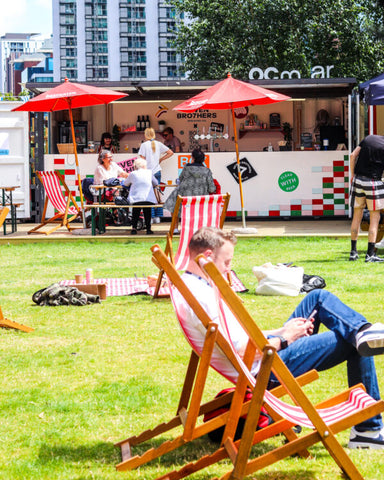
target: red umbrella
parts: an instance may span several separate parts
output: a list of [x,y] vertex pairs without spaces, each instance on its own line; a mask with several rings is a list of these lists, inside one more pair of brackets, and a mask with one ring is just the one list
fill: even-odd
[[103,88],[83,84],[73,83],[66,79],[63,83],[37,96],[12,111],[49,112],[67,110],[69,111],[70,122],[76,163],[81,205],[83,210],[84,204],[77,151],[72,110],[74,108],[80,108],[89,106],[107,104],[113,101],[127,96],[128,94]]
[[185,112],[195,111],[202,108],[216,110],[227,109],[231,109],[232,115],[238,172],[241,206],[243,226],[245,229],[245,219],[243,193],[240,166],[239,150],[234,109],[251,105],[262,105],[276,103],[290,99],[290,97],[278,93],[258,86],[234,79],[229,72],[227,78],[221,81],[195,96],[175,107],[174,110]]

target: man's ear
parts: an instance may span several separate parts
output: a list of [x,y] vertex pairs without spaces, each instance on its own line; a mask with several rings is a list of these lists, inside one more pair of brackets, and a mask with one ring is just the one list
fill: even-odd
[[208,249],[206,250],[203,252],[202,252],[204,256],[208,258],[212,256],[213,252],[213,250],[212,249]]

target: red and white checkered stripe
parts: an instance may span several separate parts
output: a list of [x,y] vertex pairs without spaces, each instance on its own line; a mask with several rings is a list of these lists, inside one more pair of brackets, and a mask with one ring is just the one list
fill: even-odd
[[[146,277],[139,278],[104,278],[94,279],[93,283],[98,284],[106,283],[106,296],[125,296],[139,293],[153,295],[154,293],[155,287],[149,287],[148,281]],[[246,291],[246,288],[238,278],[234,272],[232,272],[232,287],[235,291],[240,292]],[[169,296],[170,293],[167,285],[164,286],[159,289],[159,296]],[[60,285],[65,286],[75,285],[75,280],[64,280],[59,282]]]
[[201,227],[205,226],[220,227],[220,219],[223,203],[223,195],[207,195],[205,196],[197,196],[183,197],[181,208],[181,215],[180,240],[178,250],[175,256],[175,264],[177,270],[185,270],[189,260],[188,246],[191,236]]
[[[43,183],[45,191],[54,208],[60,213],[64,213],[66,209],[66,200],[63,195],[60,184],[60,180],[55,171],[39,171],[39,173]],[[73,206],[68,208],[68,214],[72,215],[76,215],[79,211]]]

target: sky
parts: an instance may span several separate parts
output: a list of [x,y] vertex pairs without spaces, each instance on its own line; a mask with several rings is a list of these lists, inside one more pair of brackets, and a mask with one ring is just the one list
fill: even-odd
[[49,36],[52,32],[52,0],[2,0],[0,20],[0,37],[6,33],[40,33]]

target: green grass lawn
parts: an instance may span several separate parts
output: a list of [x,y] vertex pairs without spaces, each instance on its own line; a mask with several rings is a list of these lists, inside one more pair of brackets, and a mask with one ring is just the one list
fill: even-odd
[[[201,439],[193,446],[131,472],[115,472],[115,464],[121,460],[114,443],[169,419],[174,415],[190,351],[179,329],[169,299],[153,300],[147,296],[111,297],[99,304],[82,307],[38,307],[31,301],[32,293],[59,280],[70,279],[89,268],[93,268],[95,277],[129,277],[156,274],[156,267],[150,262],[150,249],[153,239],[121,243],[80,240],[72,243],[36,243],[0,245],[0,304],[6,318],[34,327],[32,334],[1,329],[0,356],[1,386],[0,393],[0,480],[74,480],[151,479],[183,464],[186,459],[194,459],[213,447],[206,438]],[[267,262],[291,262],[304,268],[305,273],[321,275],[327,281],[327,288],[351,306],[360,311],[372,322],[382,320],[382,295],[384,280],[384,265],[348,261],[349,241],[345,239],[301,238],[269,238],[265,239],[239,239],[233,268],[250,291],[242,296],[248,309],[263,328],[273,328],[281,325],[299,301],[300,297],[261,297],[254,294],[256,280],[252,273],[252,266]],[[304,480],[341,478],[339,469],[319,443],[311,449],[313,459],[288,458],[252,476],[262,480]],[[319,401],[346,387],[346,366],[342,366],[321,374],[319,380],[305,388],[313,401]],[[379,451],[348,451],[365,478],[371,480],[383,478],[383,453]],[[228,463],[224,462],[192,476],[193,479],[206,480],[228,471]],[[229,384],[213,373],[208,382],[205,398],[210,398]],[[381,389],[384,393],[384,357],[376,357],[376,363]],[[254,447],[258,453],[281,443],[281,438],[275,438]],[[347,443],[349,431],[337,435],[343,445]]]

